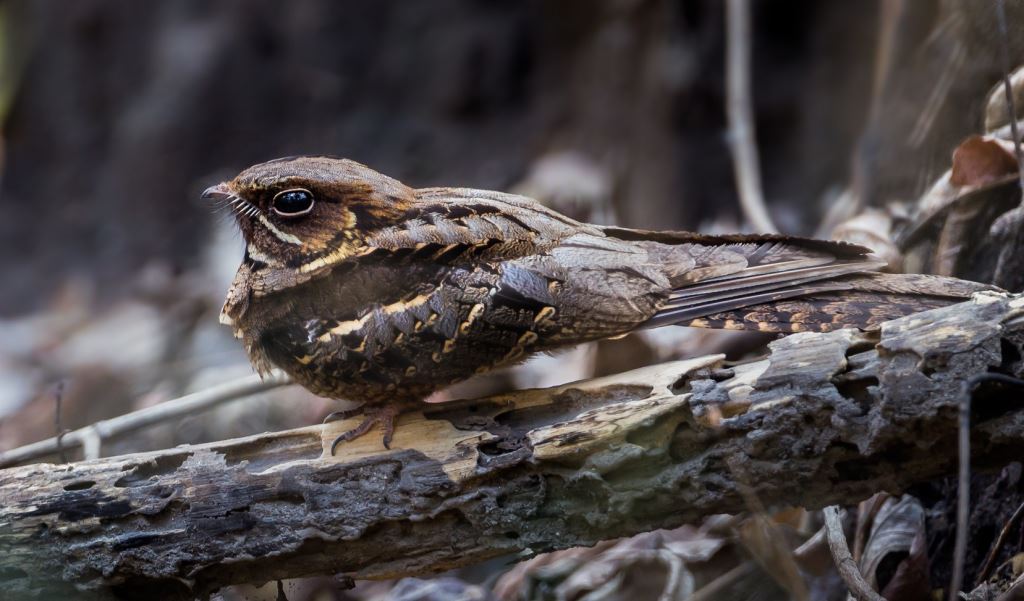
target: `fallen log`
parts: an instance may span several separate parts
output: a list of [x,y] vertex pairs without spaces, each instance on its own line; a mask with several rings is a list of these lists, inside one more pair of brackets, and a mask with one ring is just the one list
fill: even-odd
[[[876,332],[800,333],[771,343],[766,359],[732,365],[713,355],[562,386],[442,404],[401,419],[390,451],[372,434],[344,444],[331,457],[328,445],[352,421],[65,465],[39,464],[0,470],[0,591],[14,598],[60,598],[72,595],[100,598],[192,599],[232,583],[257,583],[316,574],[342,574],[361,580],[433,573],[503,555],[529,555],[682,524],[713,514],[743,511],[751,493],[767,506],[796,505],[810,508],[854,503],[882,489],[892,492],[956,471],[957,408],[969,379],[991,371],[1021,376],[1024,341],[1024,297],[981,293],[968,302],[886,323]],[[972,458],[980,469],[1020,458],[1024,449],[1024,401],[999,383],[982,385],[974,395]]]

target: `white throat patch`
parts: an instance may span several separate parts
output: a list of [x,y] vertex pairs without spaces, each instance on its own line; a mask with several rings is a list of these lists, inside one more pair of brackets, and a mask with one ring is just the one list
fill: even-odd
[[257,215],[260,222],[276,237],[283,242],[299,246],[302,246],[302,241],[293,235],[287,233],[280,230],[261,213]]
[[272,267],[281,267],[283,264],[278,260],[257,250],[253,245],[249,244],[246,248],[247,253],[251,259],[264,263]]

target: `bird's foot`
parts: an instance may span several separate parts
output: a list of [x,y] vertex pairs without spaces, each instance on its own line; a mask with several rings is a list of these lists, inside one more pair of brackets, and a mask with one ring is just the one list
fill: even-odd
[[363,406],[359,406],[354,408],[345,410],[331,412],[324,417],[322,423],[324,424],[335,421],[339,421],[349,419],[356,416],[364,414],[367,409]]
[[346,419],[362,413],[364,420],[356,427],[341,434],[335,438],[331,445],[331,456],[335,454],[337,446],[343,442],[350,441],[367,433],[378,423],[383,427],[383,444],[385,448],[390,450],[390,446],[395,428],[395,420],[402,411],[402,404],[392,403],[380,407],[364,408],[335,412],[325,417],[325,423],[337,419]]

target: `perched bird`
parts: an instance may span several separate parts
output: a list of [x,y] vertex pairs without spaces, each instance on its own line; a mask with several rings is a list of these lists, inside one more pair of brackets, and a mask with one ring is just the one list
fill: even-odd
[[358,163],[344,159],[312,156],[279,159],[250,167],[230,181],[209,188],[202,196],[219,200],[235,214],[247,247],[220,317],[242,341],[254,367],[262,374],[275,365],[317,395],[362,402],[363,423],[339,437],[332,447],[368,432],[377,422],[383,426],[385,446],[391,441],[394,418],[438,389],[489,370],[523,361],[532,354],[660,326],[679,325],[789,333],[852,327],[867,328],[896,317],[960,301],[985,286],[949,278],[875,273],[884,264],[863,247],[844,243],[771,235],[709,236],[686,232],[663,232],[599,226],[574,221],[526,197],[473,189],[451,188],[414,189]]

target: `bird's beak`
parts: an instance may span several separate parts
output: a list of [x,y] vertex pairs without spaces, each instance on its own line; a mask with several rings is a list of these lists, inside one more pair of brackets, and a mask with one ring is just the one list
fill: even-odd
[[234,195],[229,186],[225,181],[214,186],[209,187],[202,193],[201,198],[205,200],[221,200]]

